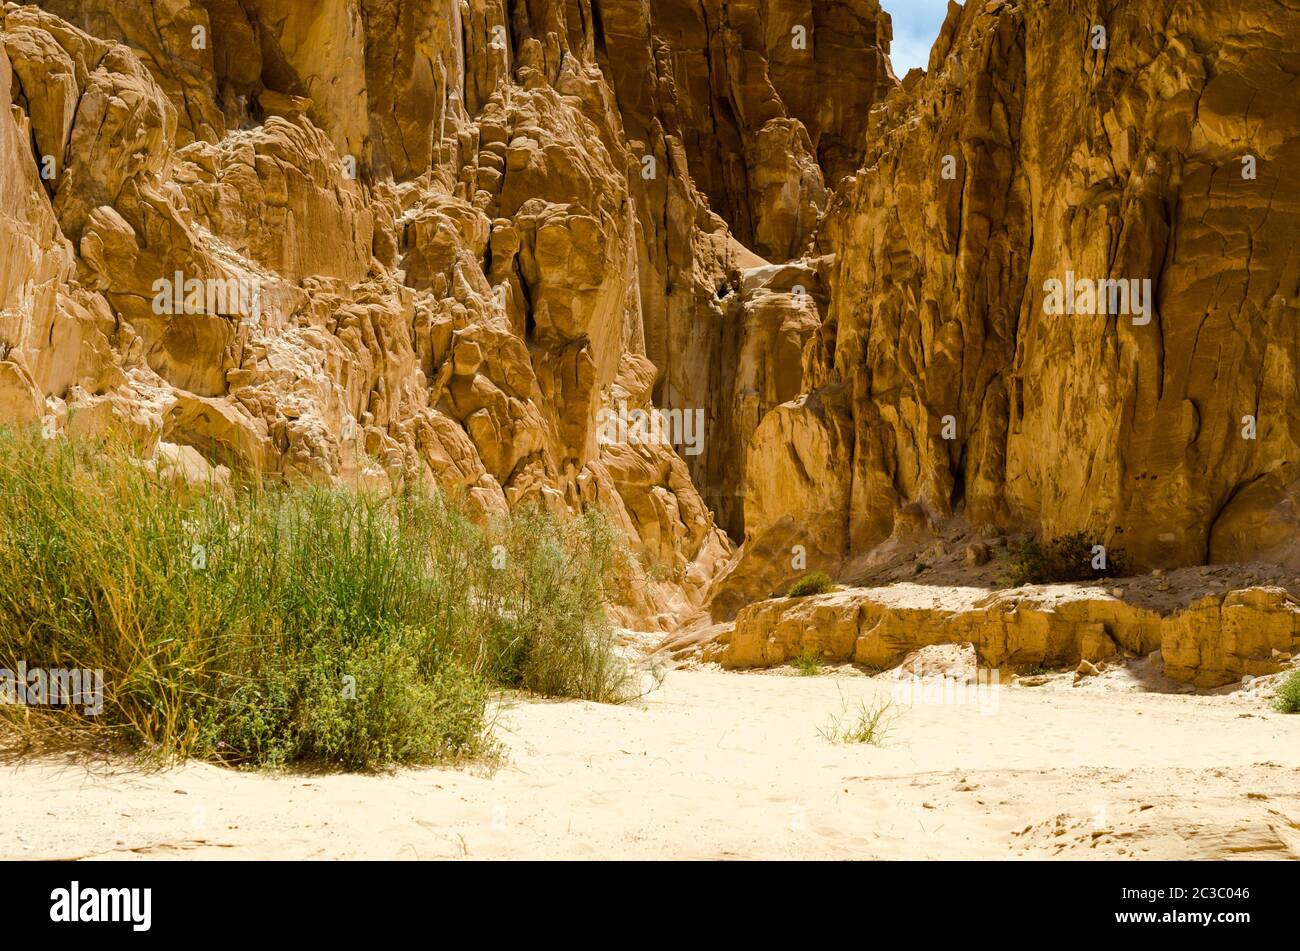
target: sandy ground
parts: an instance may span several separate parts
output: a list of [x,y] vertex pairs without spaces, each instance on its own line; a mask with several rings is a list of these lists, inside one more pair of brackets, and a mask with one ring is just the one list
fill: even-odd
[[89,767],[48,759],[0,768],[0,854],[7,858],[1017,858],[1300,858],[1300,716],[1285,716],[1244,698],[1006,686],[979,705],[922,703],[901,708],[883,746],[829,743],[817,731],[847,706],[889,695],[892,684],[844,669],[813,677],[688,671],[671,672],[662,689],[638,704],[612,708],[577,702],[523,702],[503,711],[501,735],[508,751],[497,769],[419,770],[384,776],[255,774],[197,765],[148,774],[103,761]]

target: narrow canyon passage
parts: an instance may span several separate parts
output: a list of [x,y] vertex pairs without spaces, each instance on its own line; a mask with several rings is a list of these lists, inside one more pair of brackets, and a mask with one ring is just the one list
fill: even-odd
[[[1289,0],[43,0],[0,8],[0,752],[0,852],[10,858],[861,858],[1300,858],[1300,4]],[[959,694],[996,677],[989,704],[899,694],[900,677],[928,677]]]

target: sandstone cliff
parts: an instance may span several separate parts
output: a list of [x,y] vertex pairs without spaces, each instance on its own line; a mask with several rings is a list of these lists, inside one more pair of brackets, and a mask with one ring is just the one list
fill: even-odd
[[[803,395],[767,414],[749,443],[746,553],[732,586],[745,595],[787,580],[788,549],[802,543],[818,566],[849,574],[882,548],[925,536],[957,516],[976,531],[1090,532],[1142,569],[1265,558],[1297,566],[1295,495],[1300,458],[1297,377],[1300,265],[1293,248],[1300,209],[1289,172],[1300,153],[1300,115],[1293,106],[1300,12],[1279,4],[995,2],[951,6],[926,74],[911,74],[872,113],[863,168],[838,188],[820,232],[819,249],[833,255],[826,316],[804,350]],[[1145,313],[1048,314],[1048,282],[1075,279],[1150,282]]]
[[[485,516],[533,499],[564,513],[600,505],[624,531],[646,574],[623,620],[665,630],[707,607],[722,618],[814,567],[851,579],[886,553],[923,545],[957,522],[973,533],[1090,531],[1143,568],[1265,558],[1300,566],[1295,540],[1300,430],[1296,393],[1299,193],[1286,173],[1300,158],[1300,119],[1291,94],[1300,70],[1300,12],[1281,5],[1069,0],[953,4],[927,70],[897,80],[889,64],[890,20],[875,0],[319,0],[52,0],[4,7],[0,42],[0,416],[59,432],[129,431],[146,453],[182,457],[197,470],[239,466],[280,477],[384,486],[419,477],[465,493]],[[1049,280],[1150,280],[1146,314],[1045,314]],[[702,421],[695,444],[606,439],[608,414],[657,408]]]

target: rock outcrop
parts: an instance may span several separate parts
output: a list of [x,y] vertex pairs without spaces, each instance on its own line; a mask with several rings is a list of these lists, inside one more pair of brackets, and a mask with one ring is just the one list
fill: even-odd
[[776,666],[806,653],[826,661],[850,661],[879,670],[895,667],[914,651],[934,645],[972,643],[981,664],[989,668],[1068,667],[1160,652],[1164,676],[1200,687],[1213,687],[1284,670],[1300,648],[1300,601],[1280,588],[1252,588],[1198,598],[1183,610],[1166,616],[1099,591],[1067,586],[1048,586],[991,593],[977,588],[946,589],[906,584],[886,588],[846,590],[812,597],[763,601],[740,611],[733,630],[720,635],[722,666],[735,668]]

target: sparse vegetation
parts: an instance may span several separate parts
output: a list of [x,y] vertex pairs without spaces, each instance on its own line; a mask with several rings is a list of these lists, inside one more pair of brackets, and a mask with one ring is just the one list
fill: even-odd
[[104,671],[103,710],[92,718],[79,709],[0,705],[0,715],[33,743],[46,736],[98,736],[166,757],[198,757],[236,765],[322,764],[356,770],[474,755],[489,747],[488,691],[497,686],[607,702],[628,699],[633,681],[617,657],[603,606],[621,559],[613,533],[595,513],[565,524],[538,510],[524,510],[500,526],[482,530],[455,504],[430,490],[412,486],[391,497],[318,487],[268,485],[254,480],[230,489],[189,488],[139,463],[125,444],[45,440],[37,433],[0,431],[0,668],[16,670],[18,664]]
[[685,574],[684,568],[679,564],[652,559],[648,555],[643,554],[636,557],[636,561],[647,578],[656,582],[662,582],[681,583]]
[[815,571],[806,575],[792,585],[787,594],[787,598],[796,598],[826,593],[833,589],[833,582],[829,575],[822,571]]
[[871,702],[859,701],[856,710],[851,708],[841,695],[841,712],[837,715],[832,715],[818,731],[823,738],[832,743],[861,743],[879,746],[886,740],[899,715],[892,700],[887,698],[873,698]]
[[1287,677],[1277,689],[1274,700],[1274,708],[1280,712],[1290,714],[1300,714],[1300,670],[1295,670]]
[[1106,568],[1094,568],[1094,548],[1098,543],[1086,533],[1080,532],[1063,536],[1044,543],[1033,539],[1010,546],[1005,573],[1000,580],[1008,587],[1017,587],[1021,585],[1092,581],[1110,577],[1121,577],[1126,574],[1127,560],[1124,550],[1107,550],[1105,554]]
[[816,676],[819,672],[820,665],[817,651],[811,647],[805,647],[798,656],[794,659],[793,664],[802,676]]

